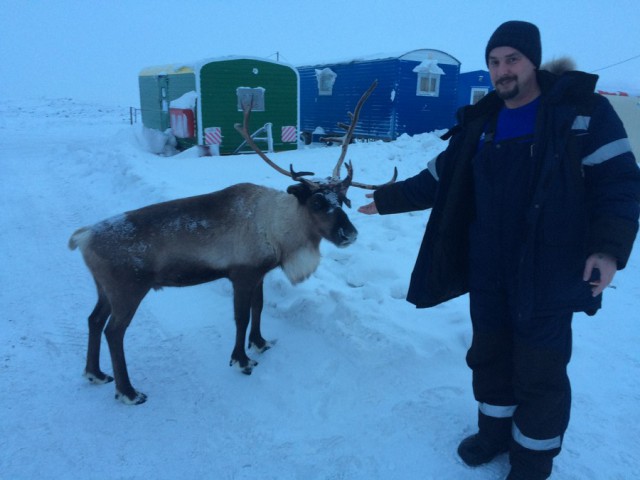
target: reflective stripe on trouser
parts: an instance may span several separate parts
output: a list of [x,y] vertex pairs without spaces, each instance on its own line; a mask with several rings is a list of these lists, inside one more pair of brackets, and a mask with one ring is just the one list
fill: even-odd
[[500,418],[508,418],[512,417],[517,407],[516,405],[508,406],[497,406],[482,402],[479,402],[478,406],[481,413],[489,417]]
[[546,451],[560,448],[562,444],[562,437],[558,436],[548,439],[535,439],[528,437],[522,433],[514,422],[512,425],[512,436],[515,442],[527,449],[537,451]]
[[[562,443],[562,437],[558,436],[547,439],[534,439],[523,434],[514,422],[512,425],[512,436],[515,442],[527,449],[537,451],[545,451],[560,448]],[[512,418],[517,408],[517,405],[505,406],[492,405],[484,402],[479,402],[478,407],[480,412],[488,417],[504,419],[504,418]]]

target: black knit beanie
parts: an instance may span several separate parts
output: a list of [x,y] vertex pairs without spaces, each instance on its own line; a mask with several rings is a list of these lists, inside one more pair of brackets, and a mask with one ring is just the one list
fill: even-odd
[[508,21],[499,26],[491,36],[486,47],[485,56],[486,63],[488,64],[489,54],[494,48],[504,46],[515,48],[528,58],[538,69],[541,62],[541,43],[539,30],[534,24],[523,21]]

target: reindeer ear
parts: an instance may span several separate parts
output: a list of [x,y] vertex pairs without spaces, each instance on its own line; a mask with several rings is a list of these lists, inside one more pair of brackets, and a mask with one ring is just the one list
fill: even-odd
[[349,173],[348,177],[337,185],[337,191],[338,197],[340,204],[344,203],[348,208],[351,208],[351,201],[346,197],[349,186],[351,183],[352,168],[348,162],[348,167]]
[[307,185],[303,183],[298,183],[293,185],[292,185],[287,188],[287,193],[294,195],[298,199],[300,203],[304,203],[308,199],[311,194],[311,191]]

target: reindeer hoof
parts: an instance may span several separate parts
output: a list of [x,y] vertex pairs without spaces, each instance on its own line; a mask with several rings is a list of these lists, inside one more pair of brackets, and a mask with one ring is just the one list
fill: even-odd
[[104,384],[112,382],[114,378],[102,372],[98,372],[97,374],[89,372],[85,370],[83,375],[90,383],[98,385]]
[[267,341],[263,340],[262,342],[251,342],[249,343],[249,347],[250,349],[254,349],[259,353],[263,353],[268,350],[276,344],[277,340]]
[[131,397],[116,390],[115,399],[118,400],[127,405],[139,405],[146,402],[148,396],[135,390],[135,394]]
[[259,364],[255,361],[249,358],[247,363],[243,367],[242,362],[241,362],[237,360],[231,359],[229,366],[237,366],[243,374],[247,375],[251,375],[253,368]]

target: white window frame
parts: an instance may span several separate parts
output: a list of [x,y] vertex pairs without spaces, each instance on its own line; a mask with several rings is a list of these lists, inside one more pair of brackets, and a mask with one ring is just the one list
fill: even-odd
[[322,96],[331,96],[333,92],[333,89],[337,76],[338,75],[329,68],[325,68],[321,70],[316,69],[316,76],[318,87],[318,94]]
[[[470,99],[470,105],[472,105],[478,102],[478,101],[489,93],[489,88],[487,87],[473,87],[471,88]],[[483,95],[476,98],[477,97],[475,96],[479,94]]]
[[443,69],[438,66],[437,59],[429,58],[424,60],[412,70],[417,74],[416,95],[419,96],[424,96],[439,97],[440,83],[440,79],[445,73]]
[[438,97],[439,95],[440,80],[441,74],[427,73],[418,73],[417,84],[417,89],[416,94],[419,96],[429,96]]
[[251,104],[251,111],[265,112],[265,89],[262,87],[253,88],[249,87],[239,87],[236,89],[237,97],[237,110],[242,113],[244,105]]

